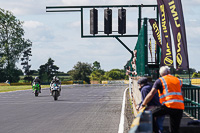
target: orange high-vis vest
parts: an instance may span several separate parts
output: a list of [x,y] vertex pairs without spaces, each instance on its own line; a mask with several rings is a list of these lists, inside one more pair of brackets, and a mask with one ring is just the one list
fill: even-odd
[[163,88],[163,92],[161,93],[159,89],[158,91],[160,99],[160,103],[163,105],[164,105],[169,108],[178,109],[184,110],[184,101],[181,90],[182,86],[182,81],[179,79],[171,75],[168,75],[164,76],[158,79],[162,80],[161,81]]

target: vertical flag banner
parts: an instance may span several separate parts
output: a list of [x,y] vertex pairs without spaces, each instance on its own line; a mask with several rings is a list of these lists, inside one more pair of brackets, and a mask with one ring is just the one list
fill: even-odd
[[156,20],[154,19],[149,19],[149,22],[152,27],[153,36],[157,43],[160,48],[162,47],[161,44],[161,40],[159,28]]
[[187,50],[187,46],[185,30],[184,19],[182,11],[182,7],[181,0],[176,0],[176,2],[173,0],[159,0],[163,2],[166,8],[167,13],[169,17],[172,30],[173,34],[175,47],[176,53],[176,68],[179,69],[183,69],[188,70],[189,68],[188,55]]
[[[181,32],[183,36],[183,40],[185,45],[184,46],[185,50],[185,54],[187,54],[187,59],[188,59],[187,44],[186,33],[185,28],[185,24],[184,20],[182,7],[181,0],[176,0],[175,2],[174,0],[177,9],[179,10],[177,10],[179,18],[180,21],[179,21],[181,25]],[[189,67],[189,60],[188,62],[188,69]]]
[[152,48],[151,39],[150,37],[149,44],[149,49],[151,57],[151,62],[152,60]]
[[161,61],[160,65],[163,66],[167,66],[172,67],[173,65],[173,57],[172,52],[171,37],[170,33],[169,20],[168,15],[166,11],[165,4],[164,6],[163,0],[157,0],[158,7],[160,16],[161,28],[162,42],[161,57]]
[[155,63],[157,60],[157,44],[155,40]]

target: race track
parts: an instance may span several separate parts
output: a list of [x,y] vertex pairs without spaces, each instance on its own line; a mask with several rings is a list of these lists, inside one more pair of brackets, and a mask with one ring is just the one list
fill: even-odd
[[35,97],[31,90],[4,93],[0,93],[0,133],[117,133],[118,131],[120,119],[122,102],[123,98],[123,92],[127,86],[119,85],[105,85],[107,86],[99,85],[71,85],[67,86],[62,86],[62,90],[61,95],[58,99],[58,101],[54,101],[52,96],[49,95],[49,89],[43,89],[41,94],[37,97]]

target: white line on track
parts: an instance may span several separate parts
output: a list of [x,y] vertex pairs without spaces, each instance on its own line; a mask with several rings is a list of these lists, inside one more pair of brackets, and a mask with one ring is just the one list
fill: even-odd
[[123,133],[124,131],[124,114],[125,106],[126,92],[128,88],[127,87],[124,91],[123,100],[122,105],[121,114],[119,126],[118,133]]

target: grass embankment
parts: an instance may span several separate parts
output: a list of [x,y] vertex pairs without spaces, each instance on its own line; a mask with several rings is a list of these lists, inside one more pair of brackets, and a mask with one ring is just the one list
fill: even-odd
[[[29,85],[24,85],[22,86],[0,86],[0,92],[7,92],[21,90],[28,90],[33,88]],[[41,85],[42,88],[49,88],[49,85]]]

